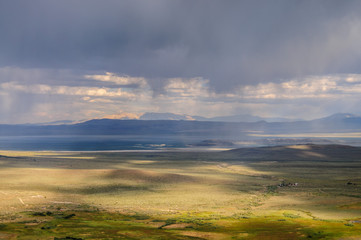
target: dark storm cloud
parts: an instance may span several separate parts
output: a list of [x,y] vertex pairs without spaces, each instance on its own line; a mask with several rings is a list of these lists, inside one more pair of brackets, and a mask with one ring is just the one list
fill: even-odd
[[16,0],[10,1],[0,0],[0,65],[25,68],[71,69],[78,71],[109,71],[132,76],[146,77],[155,89],[167,78],[176,77],[190,78],[199,76],[210,80],[210,85],[217,90],[230,90],[236,85],[275,81],[307,75],[342,73],[360,73],[359,62],[361,58],[361,32],[361,1],[299,1],[295,0],[261,1],[256,0],[246,1],[162,1],[134,0],[122,1],[66,0],[62,1],[42,0]]

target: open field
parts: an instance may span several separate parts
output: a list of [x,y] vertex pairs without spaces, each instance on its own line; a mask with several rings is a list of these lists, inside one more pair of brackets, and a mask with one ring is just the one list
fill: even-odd
[[333,145],[297,145],[298,146],[241,149],[223,152],[174,152],[104,153],[38,152],[0,152],[0,239],[361,239],[361,148]]

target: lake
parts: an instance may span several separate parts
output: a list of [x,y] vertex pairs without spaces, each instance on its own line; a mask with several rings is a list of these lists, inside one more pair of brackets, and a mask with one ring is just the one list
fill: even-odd
[[[279,145],[302,144],[312,143],[321,144],[340,144],[356,146],[361,146],[361,138],[329,138],[325,137],[311,138],[307,136],[309,138],[296,138],[292,135],[279,137],[275,136],[267,138],[261,137],[251,137],[247,140],[243,139],[228,139],[219,137],[201,136],[164,135],[157,136],[143,135],[67,135],[56,136],[52,135],[50,136],[0,136],[0,150],[29,151],[121,151],[128,150],[132,151],[137,150],[167,150],[184,149],[193,150],[191,149],[214,150],[220,148],[235,148],[246,147],[269,146]],[[198,144],[207,139],[228,140],[235,144],[232,146],[224,146],[216,145],[202,146]],[[324,140],[328,141],[322,142]]]

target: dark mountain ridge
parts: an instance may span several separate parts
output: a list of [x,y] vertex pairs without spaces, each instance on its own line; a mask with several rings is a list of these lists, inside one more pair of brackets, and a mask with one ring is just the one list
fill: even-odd
[[199,135],[204,136],[242,136],[250,133],[269,134],[308,133],[321,133],[325,132],[329,133],[346,132],[361,132],[361,117],[349,114],[337,114],[329,117],[308,121],[282,122],[274,122],[270,123],[265,121],[251,122],[228,122],[206,121],[165,120],[125,120],[103,119],[97,119],[75,124],[49,125],[34,125],[20,124],[16,125],[4,124],[0,124],[0,135],[5,136],[25,136],[48,135],[176,135],[195,136]]

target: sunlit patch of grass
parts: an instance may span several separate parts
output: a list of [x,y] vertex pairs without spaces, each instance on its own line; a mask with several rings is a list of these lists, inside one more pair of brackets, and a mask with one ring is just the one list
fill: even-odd
[[283,213],[284,217],[289,218],[300,218],[300,216],[296,214],[290,213]]
[[236,238],[247,239],[334,239],[342,237],[350,237],[361,236],[361,224],[341,221],[325,221],[306,218],[287,212],[283,213],[285,220],[276,215],[266,215],[262,216],[248,215],[227,217],[211,212],[180,212],[173,214],[171,218],[162,215],[158,216],[145,215],[142,213],[124,214],[113,212],[103,211],[84,205],[72,209],[70,205],[60,205],[60,209],[49,206],[44,206],[45,211],[31,212],[24,212],[11,221],[6,221],[0,224],[0,234],[7,235],[12,235],[19,239],[46,238],[62,238],[68,237],[87,239],[102,239],[116,237],[120,239],[144,239],[144,236],[148,239],[226,239]]
[[130,161],[126,161],[129,163],[139,165],[147,164],[151,164],[156,163],[156,161],[148,160],[128,160]]
[[83,159],[95,159],[95,157],[89,157],[91,156],[84,157],[86,156],[59,156],[60,158],[65,159],[80,159],[78,160]]
[[69,152],[62,152],[44,151],[16,151],[0,150],[0,155],[12,157],[33,157],[50,156],[54,156],[56,157],[73,155],[75,153]]

